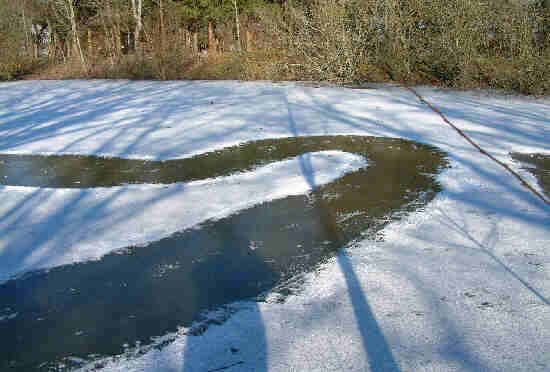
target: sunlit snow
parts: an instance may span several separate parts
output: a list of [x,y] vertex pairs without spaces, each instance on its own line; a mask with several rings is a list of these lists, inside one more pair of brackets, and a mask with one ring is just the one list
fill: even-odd
[[[480,154],[406,90],[388,86],[359,90],[330,87],[310,87],[296,83],[94,81],[17,82],[0,84],[0,152],[14,154],[91,154],[155,160],[182,158],[257,139],[296,136],[348,134],[407,138],[436,146],[448,153],[452,167],[438,176],[444,190],[425,208],[385,227],[380,241],[365,240],[338,255],[316,272],[308,274],[298,293],[279,303],[275,294],[262,303],[248,302],[233,305],[238,309],[224,324],[211,326],[201,336],[172,335],[167,345],[100,361],[104,371],[418,371],[550,371],[550,210],[496,164]],[[307,192],[311,186],[302,177],[296,158],[241,174],[187,184],[126,186],[103,189],[45,189],[4,186],[0,190],[0,281],[27,270],[94,258],[129,244],[143,244],[208,219],[219,217],[265,200]],[[475,92],[456,92],[420,87],[420,93],[494,156],[512,167],[536,187],[536,179],[510,157],[509,152],[550,154],[550,101]],[[357,156],[340,152],[312,153],[315,177],[323,184],[366,164]],[[16,312],[0,313],[3,321]]]

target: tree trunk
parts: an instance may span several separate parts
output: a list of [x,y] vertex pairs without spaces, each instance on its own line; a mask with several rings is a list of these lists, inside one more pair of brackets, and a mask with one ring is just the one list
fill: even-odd
[[214,37],[214,26],[213,21],[209,21],[208,24],[208,51],[210,56],[215,56],[216,52],[216,47]]
[[164,20],[163,2],[162,0],[158,0],[159,4],[159,44],[161,52],[163,52],[165,43],[164,40],[165,36],[164,31],[165,31]]
[[121,44],[122,46],[121,37],[120,16],[119,12],[115,12],[112,7],[108,1],[109,14],[112,21],[112,27],[110,27],[112,44],[113,48],[112,47],[113,57],[120,61],[121,51]]
[[62,55],[63,61],[63,63],[67,63],[68,59],[69,61],[71,57],[71,48],[69,48],[67,44],[67,40],[63,39],[60,44],[60,50]]
[[247,27],[246,34],[246,47],[248,52],[250,52],[254,51],[253,40],[253,34],[251,30]]
[[131,0],[132,10],[135,23],[134,34],[134,42],[133,49],[136,50],[140,48],[140,35],[142,28],[142,0]]
[[87,54],[89,59],[93,54],[94,50],[93,45],[93,39],[92,32],[90,28],[88,28],[87,33]]
[[194,53],[198,53],[199,52],[198,47],[198,34],[195,30],[193,33],[192,31],[192,49]]
[[51,25],[51,22],[48,18],[48,29],[50,36],[49,34],[48,51],[48,60],[50,61],[55,60],[56,52],[56,39],[55,35],[56,35]]
[[113,37],[114,53],[117,59],[121,58],[122,53],[121,44],[122,46],[121,35],[120,25],[117,21],[113,26],[113,32],[112,30]]
[[114,47],[112,37],[112,32],[109,32],[109,28],[108,28],[106,20],[106,16],[102,13],[101,16],[102,25],[104,33],[104,46],[106,49],[106,53],[110,61],[112,69],[113,67],[114,69],[114,59],[113,55],[114,51]]
[[25,6],[23,2],[21,5],[22,17],[24,30],[25,36],[25,50],[27,53],[28,55],[30,52],[30,44],[29,31],[27,26],[27,22],[25,12]]
[[237,0],[233,0],[234,9],[235,13],[235,18],[237,37],[237,51],[239,52],[241,51],[241,47],[240,28],[239,21],[237,4]]
[[184,29],[185,37],[185,44],[187,51],[192,50],[193,45],[192,47],[191,33],[187,27]]
[[73,5],[72,0],[67,0],[65,4],[66,4],[66,9],[70,19],[71,25],[71,30],[73,37],[73,43],[75,51],[78,55],[80,59],[83,69],[87,70],[86,60],[85,59],[82,50],[79,37],[78,35],[76,22],[76,18]]

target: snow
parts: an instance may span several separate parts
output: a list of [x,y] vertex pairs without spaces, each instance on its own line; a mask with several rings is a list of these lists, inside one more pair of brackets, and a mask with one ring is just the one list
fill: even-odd
[[[262,303],[246,302],[233,305],[240,309],[221,325],[212,325],[200,337],[177,333],[166,347],[103,360],[105,371],[207,371],[227,367],[227,371],[550,371],[550,252],[550,209],[498,166],[479,153],[442,122],[439,117],[403,88],[382,85],[363,90],[308,86],[298,83],[242,82],[144,82],[98,81],[43,81],[0,83],[0,152],[16,154],[90,154],[162,160],[187,157],[247,141],[294,136],[350,134],[399,137],[434,145],[447,152],[452,166],[437,178],[444,188],[430,204],[401,220],[390,224],[382,231],[383,241],[363,240],[308,275],[299,292],[280,304],[274,297]],[[218,218],[263,201],[307,192],[310,187],[297,159],[288,159],[243,174],[182,184],[129,186],[101,189],[44,189],[4,186],[0,195],[0,281],[32,269],[99,257],[115,248],[152,241],[210,218]],[[550,101],[478,92],[458,92],[421,87],[419,92],[490,153],[536,185],[536,179],[510,158],[509,152],[550,153]],[[366,164],[363,158],[341,152],[309,153],[317,183],[325,183]]]
[[339,151],[322,151],[304,155],[262,167],[250,172],[239,173],[231,176],[169,185],[133,185],[105,188],[73,189],[58,189],[12,186],[0,186],[0,204],[5,212],[0,222],[0,252],[2,259],[0,266],[0,280],[5,280],[22,272],[99,258],[109,252],[129,246],[139,246],[194,226],[205,220],[225,217],[237,211],[267,201],[293,195],[305,194],[311,190],[311,178],[305,178],[302,171],[303,158],[307,157],[308,171],[314,174],[315,187],[326,184],[349,172],[366,166],[366,160],[359,156]]

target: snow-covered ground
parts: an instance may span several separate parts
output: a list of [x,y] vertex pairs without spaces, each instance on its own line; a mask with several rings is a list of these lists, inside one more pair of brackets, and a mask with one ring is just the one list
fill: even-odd
[[[385,86],[366,90],[308,86],[292,83],[76,81],[37,81],[0,84],[0,153],[25,154],[86,154],[155,159],[183,158],[251,140],[295,136],[348,134],[399,137],[434,145],[447,152],[452,166],[438,177],[444,189],[427,207],[385,227],[383,241],[362,241],[308,275],[298,294],[288,297],[284,303],[273,301],[234,304],[239,310],[221,325],[212,325],[201,336],[186,336],[183,330],[165,347],[103,361],[105,371],[367,371],[549,371],[550,367],[550,210],[500,167],[478,153],[410,93],[401,88]],[[147,243],[210,218],[220,217],[265,200],[307,192],[311,186],[301,176],[297,158],[238,175],[186,184],[126,186],[106,189],[45,189],[5,186],[0,188],[0,281],[28,270],[93,258],[127,245]],[[534,185],[537,181],[510,158],[509,152],[534,152],[550,154],[550,101],[546,100],[419,88],[420,93],[493,155],[513,167]],[[341,152],[323,152],[311,155],[316,180],[323,184],[365,164],[359,157]],[[283,190],[271,184],[274,180],[287,187]]]

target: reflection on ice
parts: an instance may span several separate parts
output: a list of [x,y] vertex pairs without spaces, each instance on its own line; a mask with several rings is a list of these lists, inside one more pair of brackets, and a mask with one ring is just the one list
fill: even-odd
[[[318,187],[311,156],[300,157],[302,175],[314,190],[307,195],[296,195],[263,203],[221,219],[206,221],[196,228],[183,231],[143,247],[130,247],[104,257],[100,260],[64,266],[26,276],[0,285],[0,309],[9,308],[9,313],[18,316],[0,322],[0,369],[27,371],[70,357],[72,361],[90,358],[90,354],[111,355],[124,352],[124,345],[151,343],[151,337],[163,335],[201,320],[204,312],[238,300],[262,297],[267,291],[291,292],[292,287],[284,284],[299,277],[300,273],[312,270],[342,247],[373,234],[394,218],[427,204],[440,189],[433,176],[446,164],[442,153],[430,147],[402,140],[351,136],[267,139],[184,160],[154,163],[92,158],[86,166],[77,158],[43,158],[34,166],[31,157],[2,171],[17,176],[21,183],[55,187],[86,187],[142,182],[178,182],[216,176],[246,170],[310,152],[338,150],[356,154],[367,159],[369,166],[351,172],[331,183]],[[3,158],[4,166],[11,161]]]

